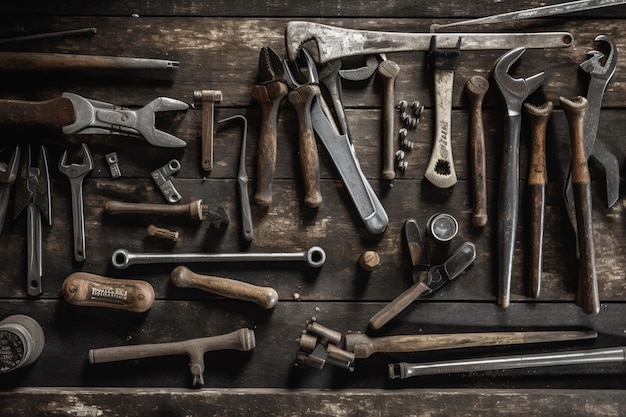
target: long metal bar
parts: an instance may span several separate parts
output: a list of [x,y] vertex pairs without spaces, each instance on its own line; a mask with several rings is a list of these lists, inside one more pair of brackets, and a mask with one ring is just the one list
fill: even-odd
[[451,27],[499,23],[508,22],[533,18],[558,15],[612,6],[626,4],[626,0],[579,0],[552,5],[543,6],[524,10],[511,12],[479,18],[445,24],[432,24],[430,28],[431,33],[442,29]]

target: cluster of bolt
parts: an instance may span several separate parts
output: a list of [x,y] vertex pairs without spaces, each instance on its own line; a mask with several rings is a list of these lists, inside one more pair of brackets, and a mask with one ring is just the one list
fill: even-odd
[[424,110],[424,106],[418,101],[413,101],[410,106],[413,111],[413,117],[408,113],[409,105],[406,100],[402,100],[398,103],[397,108],[400,113],[400,118],[406,127],[401,128],[398,133],[399,133],[400,144],[401,148],[395,153],[398,169],[403,172],[408,168],[408,162],[405,160],[406,152],[412,150],[414,146],[414,142],[407,137],[409,129],[415,130],[416,127],[420,120]]

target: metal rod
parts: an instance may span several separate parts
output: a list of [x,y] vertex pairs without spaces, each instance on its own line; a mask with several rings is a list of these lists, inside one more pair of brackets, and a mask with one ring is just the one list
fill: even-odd
[[432,24],[430,28],[430,32],[436,32],[441,29],[452,27],[463,26],[509,22],[533,18],[558,15],[587,10],[618,5],[625,4],[626,0],[579,0],[569,2],[516,11],[474,19],[444,24]]
[[97,32],[96,28],[91,27],[80,29],[70,30],[53,32],[21,36],[8,38],[4,38],[0,39],[0,44],[16,42],[25,41],[45,39],[63,37],[72,36],[76,36],[91,35]]

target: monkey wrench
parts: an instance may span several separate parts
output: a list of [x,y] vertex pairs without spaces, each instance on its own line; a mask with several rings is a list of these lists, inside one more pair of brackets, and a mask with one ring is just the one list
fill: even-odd
[[530,77],[519,79],[514,78],[507,73],[511,67],[521,56],[525,52],[525,48],[517,48],[509,51],[500,57],[496,62],[493,72],[493,77],[504,100],[507,112],[503,142],[502,164],[500,176],[498,212],[498,240],[499,262],[498,266],[499,278],[498,303],[504,308],[508,307],[510,300],[510,289],[519,203],[519,150],[521,126],[521,111],[524,100],[542,84],[545,74],[541,72]]

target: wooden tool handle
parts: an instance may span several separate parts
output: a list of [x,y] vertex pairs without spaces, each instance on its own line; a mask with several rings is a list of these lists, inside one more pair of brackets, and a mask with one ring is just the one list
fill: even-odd
[[278,295],[275,289],[268,287],[262,287],[235,280],[219,277],[196,274],[186,267],[180,266],[171,271],[171,282],[178,287],[183,288],[194,288],[225,297],[240,300],[247,301],[255,303],[265,309],[271,309],[275,307],[278,301]]
[[524,107],[529,119],[531,130],[531,158],[528,179],[530,210],[530,244],[531,248],[530,265],[530,296],[534,298],[538,297],[540,293],[542,270],[542,255],[545,201],[545,186],[547,182],[546,155],[545,150],[546,132],[548,123],[553,110],[553,103],[549,101],[539,107],[525,102]]
[[288,93],[288,88],[286,84],[280,81],[276,81],[261,85],[256,85],[252,90],[251,94],[253,99],[260,103],[262,112],[262,119],[257,151],[257,187],[255,195],[255,202],[259,205],[265,207],[269,206],[272,201],[272,181],[275,173],[276,155],[276,147],[277,135],[276,126],[279,107],[282,100]]
[[139,313],[144,312],[151,308],[155,298],[154,288],[147,282],[138,280],[114,279],[84,272],[76,272],[67,277],[62,286],[62,294],[67,302],[74,305],[101,307],[124,310]]
[[421,282],[418,282],[405,291],[371,317],[369,321],[369,325],[372,329],[377,330],[381,328],[400,313],[414,301],[423,293],[429,289],[428,287]]
[[4,99],[0,101],[0,125],[18,128],[26,128],[40,130],[61,130],[62,127],[72,124],[75,120],[75,115],[74,108],[70,100],[66,98],[59,97],[54,99],[39,102],[15,100]]
[[472,224],[476,227],[484,227],[488,220],[487,208],[486,169],[485,143],[482,110],[482,105],[484,97],[489,87],[488,81],[484,78],[480,76],[474,76],[466,83],[465,90],[471,102],[470,123],[470,161],[472,174],[473,206]]
[[399,73],[400,69],[399,65],[392,61],[386,60],[380,63],[377,71],[383,82],[384,89],[383,102],[383,165],[382,178],[385,180],[393,180],[395,177],[394,154],[394,141],[395,137],[394,126],[395,86],[396,77]]
[[319,161],[316,142],[311,120],[310,110],[313,99],[317,96],[321,96],[320,86],[308,84],[301,87],[289,93],[288,98],[291,103],[294,107],[297,113],[299,122],[299,141],[300,159],[305,191],[304,201],[307,206],[313,208],[318,208],[322,201],[322,198],[319,187]]
[[105,212],[112,215],[132,214],[153,215],[175,215],[188,216],[194,219],[202,220],[203,216],[202,211],[202,200],[195,200],[187,204],[180,204],[176,205],[166,204],[131,203],[110,200],[105,203]]
[[586,155],[584,149],[584,119],[588,104],[585,98],[580,96],[572,100],[561,97],[561,103],[569,124],[572,156],[572,181],[575,203],[578,240],[580,252],[579,277],[579,301],[586,314],[597,314],[600,309],[599,293],[595,265],[595,250],[593,233],[591,193],[591,182]]

